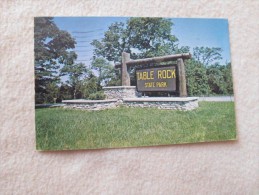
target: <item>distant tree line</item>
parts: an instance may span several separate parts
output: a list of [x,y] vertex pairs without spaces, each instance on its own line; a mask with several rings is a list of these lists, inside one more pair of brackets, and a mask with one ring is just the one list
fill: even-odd
[[192,53],[194,58],[187,60],[185,66],[186,70],[187,88],[187,92],[189,96],[227,95],[233,95],[233,86],[231,68],[231,63],[226,61],[226,64],[218,64],[218,60],[222,59],[221,54],[222,50],[219,48],[195,47]]
[[[166,55],[180,53],[190,52],[189,46],[179,47],[178,39],[171,33],[173,25],[172,20],[161,18],[129,18],[126,23],[115,23],[111,24],[101,40],[94,40],[90,43],[94,46],[94,53],[91,64],[87,66],[82,63],[75,63],[77,57],[76,53],[72,50],[75,46],[76,42],[68,32],[59,29],[50,17],[39,17],[35,19],[34,37],[35,35],[35,95],[36,103],[48,103],[59,102],[64,99],[102,99],[105,97],[102,91],[102,86],[112,86],[121,85],[120,74],[120,69],[114,69],[114,63],[121,61],[121,55],[123,51],[130,53],[132,59],[136,59]],[[219,48],[197,47],[191,51],[193,58],[185,62],[186,66],[187,87],[188,95],[192,96],[211,95],[224,95],[233,94],[232,78],[231,73],[231,63],[219,64],[218,61],[222,59],[221,54],[222,50]],[[132,85],[136,83],[134,76],[135,68],[131,68],[131,74]]]

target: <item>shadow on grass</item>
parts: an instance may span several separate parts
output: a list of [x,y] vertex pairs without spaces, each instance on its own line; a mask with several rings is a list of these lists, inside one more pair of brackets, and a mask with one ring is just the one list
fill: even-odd
[[64,104],[36,104],[35,107],[35,109],[39,109],[50,108],[55,108],[64,106]]

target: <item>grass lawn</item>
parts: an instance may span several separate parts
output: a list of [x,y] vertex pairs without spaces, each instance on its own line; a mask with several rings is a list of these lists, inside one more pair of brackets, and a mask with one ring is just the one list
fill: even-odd
[[199,102],[200,107],[192,111],[179,111],[161,110],[154,108],[129,108],[123,107],[109,110],[95,111],[75,110],[60,108],[46,108],[36,109],[36,138],[38,150],[56,150],[79,149],[125,147],[130,147],[156,145],[162,145],[182,143],[188,143],[209,141],[236,140],[234,102]]

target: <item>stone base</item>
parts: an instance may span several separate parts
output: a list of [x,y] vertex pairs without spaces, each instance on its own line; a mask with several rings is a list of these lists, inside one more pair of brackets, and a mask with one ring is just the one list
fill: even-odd
[[128,107],[132,107],[151,108],[155,108],[169,110],[180,110],[185,111],[192,110],[196,108],[198,108],[198,98],[194,97],[176,97],[164,98],[158,97],[160,98],[124,98],[122,103]]
[[181,98],[175,97],[171,97],[169,98],[124,98],[120,100],[116,99],[104,100],[65,100],[61,102],[65,104],[65,108],[74,108],[78,109],[95,110],[99,110],[115,108],[121,105],[123,105],[127,107],[132,107],[151,108],[155,108],[169,110],[180,110],[185,111],[192,110],[196,108],[198,108],[198,98],[194,97],[185,97]]
[[65,104],[64,108],[82,109],[87,110],[101,110],[114,108],[118,107],[120,103],[117,99],[112,99],[114,100],[64,100],[61,102]]
[[137,96],[136,87],[134,86],[113,86],[111,87],[103,87],[104,93],[106,95],[106,99],[115,99],[132,98],[136,98]]

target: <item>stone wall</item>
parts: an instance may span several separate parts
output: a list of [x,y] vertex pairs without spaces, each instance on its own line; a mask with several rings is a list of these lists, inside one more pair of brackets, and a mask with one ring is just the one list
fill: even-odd
[[198,108],[198,98],[139,98],[131,99],[133,98],[128,98],[123,100],[123,105],[127,106],[128,107],[132,107],[151,108],[155,108],[169,110],[180,110],[185,111],[192,110],[196,108]]
[[118,99],[129,98],[133,98],[137,97],[136,87],[134,86],[113,86],[111,87],[103,87],[104,93],[106,95],[106,99]]
[[64,107],[65,108],[81,109],[86,110],[99,110],[110,109],[118,107],[120,104],[120,100],[119,102],[116,98],[114,101],[114,99],[112,100],[65,100],[61,102],[65,104]]
[[125,98],[118,100],[119,99],[105,100],[66,100],[62,102],[65,103],[65,108],[85,109],[86,110],[101,110],[115,108],[122,105],[122,106],[131,107],[151,108],[155,108],[169,110],[180,110],[185,111],[192,110],[196,108],[198,108],[198,98],[192,98],[189,97],[185,98]]

